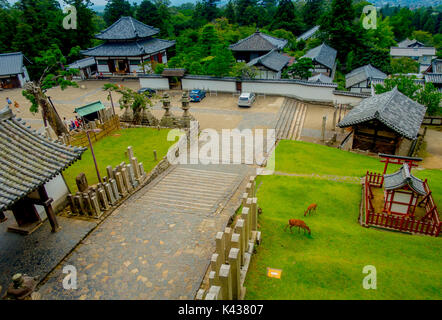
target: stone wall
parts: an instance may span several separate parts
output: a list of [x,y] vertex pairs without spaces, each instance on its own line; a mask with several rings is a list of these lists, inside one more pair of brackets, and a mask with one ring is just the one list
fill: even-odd
[[246,290],[244,283],[254,250],[254,246],[260,243],[261,239],[261,233],[257,230],[258,220],[258,211],[256,193],[256,184],[255,177],[251,177],[242,198],[242,209],[241,213],[230,227],[226,227],[225,230],[217,233],[215,238],[216,244],[216,252],[212,255],[209,270],[209,287],[199,289],[196,295],[196,300],[244,300]]

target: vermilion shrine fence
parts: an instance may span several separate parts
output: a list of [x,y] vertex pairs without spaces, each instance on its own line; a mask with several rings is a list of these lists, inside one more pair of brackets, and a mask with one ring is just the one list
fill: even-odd
[[420,205],[425,203],[425,207],[426,215],[422,218],[418,220],[412,217],[391,215],[386,213],[376,213],[372,202],[373,196],[372,188],[382,188],[384,177],[382,174],[367,172],[364,185],[364,215],[362,223],[368,226],[372,226],[395,230],[402,232],[407,232],[435,236],[439,236],[441,224],[437,208],[428,185],[427,180],[424,181],[424,186],[427,196],[419,202]]

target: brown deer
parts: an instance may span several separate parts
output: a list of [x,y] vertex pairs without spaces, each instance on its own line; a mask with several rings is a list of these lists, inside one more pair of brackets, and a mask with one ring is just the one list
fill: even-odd
[[304,213],[304,216],[308,215],[307,214],[308,212],[309,216],[313,210],[314,211],[316,212],[317,206],[317,204],[313,204],[309,205],[307,209]]
[[286,231],[287,227],[290,227],[290,231],[292,232],[292,227],[298,227],[298,231],[299,233],[301,228],[304,229],[304,234],[307,230],[310,236],[311,232],[311,231],[304,221],[296,219],[290,219],[287,225],[285,226],[284,231]]

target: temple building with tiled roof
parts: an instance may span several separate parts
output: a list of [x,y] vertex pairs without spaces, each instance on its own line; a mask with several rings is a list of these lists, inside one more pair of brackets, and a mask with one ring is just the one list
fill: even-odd
[[162,63],[166,64],[168,59],[167,50],[171,48],[175,45],[175,41],[165,40],[153,37],[159,33],[159,29],[146,25],[139,21],[131,17],[122,17],[109,27],[95,36],[97,39],[105,41],[100,45],[80,52],[85,56],[94,58],[97,65],[97,71],[103,75],[112,74],[148,73],[149,66],[142,67],[142,64],[147,61],[154,63]]
[[426,111],[426,107],[409,98],[403,94],[395,87],[392,91],[370,97],[362,101],[359,105],[354,108],[338,123],[338,127],[343,128],[348,128],[351,135],[350,143],[352,144],[352,149],[366,150],[371,152],[407,156],[414,151],[415,146]]
[[321,73],[333,79],[336,70],[337,62],[336,60],[337,56],[337,51],[333,48],[324,43],[308,51],[302,58],[308,58],[312,59],[314,67],[311,71],[313,76]]
[[229,49],[232,50],[237,61],[240,61],[248,63],[253,60],[260,57],[265,55],[271,52],[271,51],[280,52],[287,46],[288,42],[287,40],[274,37],[261,32],[258,30],[248,37],[242,39],[236,43],[229,46]]
[[35,206],[39,205],[44,207],[54,232],[58,227],[52,204],[53,200],[48,193],[45,186],[58,177],[63,185],[55,186],[59,189],[67,188],[63,179],[60,175],[62,171],[78,160],[86,149],[68,146],[54,140],[49,139],[33,130],[22,120],[15,117],[9,107],[5,107],[0,113],[0,222],[5,220],[4,210],[11,210],[18,224],[8,228],[12,231],[28,234],[41,224],[41,219]]

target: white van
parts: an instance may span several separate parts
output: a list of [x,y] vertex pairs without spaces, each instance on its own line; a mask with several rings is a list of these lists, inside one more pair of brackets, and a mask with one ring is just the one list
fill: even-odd
[[255,100],[256,96],[254,93],[241,93],[241,94],[238,101],[238,106],[241,107],[251,107]]

